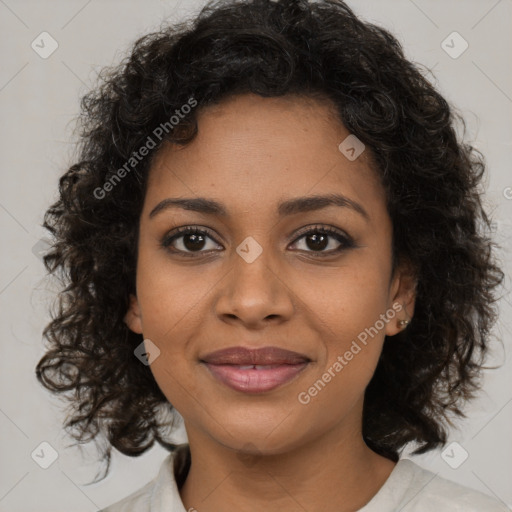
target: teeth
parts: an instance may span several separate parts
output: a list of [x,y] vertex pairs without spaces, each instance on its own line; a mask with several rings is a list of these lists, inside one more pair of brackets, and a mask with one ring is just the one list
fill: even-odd
[[255,369],[260,370],[271,369],[277,366],[278,365],[247,365],[245,366],[239,366],[239,369],[242,370]]

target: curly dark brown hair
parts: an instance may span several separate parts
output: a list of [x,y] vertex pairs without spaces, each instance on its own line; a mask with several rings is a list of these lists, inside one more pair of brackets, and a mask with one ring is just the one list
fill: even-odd
[[[384,343],[382,355],[364,398],[363,437],[371,449],[395,461],[407,442],[419,444],[414,453],[423,453],[444,443],[451,416],[464,416],[462,405],[476,394],[496,315],[497,288],[504,277],[494,258],[489,219],[482,205],[480,185],[485,168],[483,157],[455,131],[465,123],[429,81],[417,65],[407,60],[398,41],[388,31],[361,20],[340,0],[326,0],[310,4],[305,0],[232,0],[211,2],[192,20],[164,27],[137,40],[130,54],[116,67],[102,71],[99,85],[81,99],[79,160],[60,178],[60,197],[46,212],[43,225],[53,234],[54,244],[43,260],[49,273],[59,276],[64,286],[44,335],[50,345],[35,369],[39,381],[52,392],[65,393],[73,411],[64,426],[82,444],[99,437],[108,440],[104,452],[108,473],[112,447],[132,457],[148,450],[156,441],[172,451],[175,445],[164,440],[168,427],[173,427],[174,409],[156,384],[149,367],[140,363],[133,353],[143,337],[130,331],[123,320],[129,306],[129,293],[134,293],[139,222],[149,170],[163,140],[186,145],[197,134],[197,110],[233,95],[251,92],[268,98],[292,94],[331,100],[343,125],[370,149],[387,195],[388,210],[393,226],[393,262],[410,261],[418,276],[415,315],[409,328]],[[155,131],[193,97],[199,105],[163,136],[147,158],[141,159],[117,181],[112,180]]]

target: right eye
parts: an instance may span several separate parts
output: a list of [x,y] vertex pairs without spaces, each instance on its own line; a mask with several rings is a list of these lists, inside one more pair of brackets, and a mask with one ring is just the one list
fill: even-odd
[[199,253],[199,254],[216,250],[214,247],[204,249],[207,244],[207,239],[211,240],[217,244],[216,240],[214,239],[209,230],[199,228],[192,226],[186,226],[175,230],[164,237],[161,243],[162,246],[174,254],[178,254],[189,257],[190,256],[194,257],[194,253]]

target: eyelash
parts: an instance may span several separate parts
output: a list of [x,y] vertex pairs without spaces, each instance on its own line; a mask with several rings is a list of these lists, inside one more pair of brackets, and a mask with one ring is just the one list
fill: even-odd
[[[292,243],[294,244],[301,239],[311,234],[316,233],[330,236],[336,239],[341,245],[336,249],[328,251],[315,251],[309,250],[304,252],[311,253],[317,257],[331,256],[342,252],[342,251],[356,247],[354,240],[346,234],[328,226],[316,225],[318,226],[309,227],[298,233],[298,235]],[[201,229],[191,226],[185,226],[176,229],[175,231],[168,234],[162,239],[161,243],[162,247],[168,250],[172,253],[185,257],[197,257],[194,255],[204,253],[209,251],[184,251],[172,249],[171,245],[174,241],[187,235],[193,234],[202,236],[206,236],[211,239],[216,243],[220,245],[214,238],[209,230],[205,229]]]

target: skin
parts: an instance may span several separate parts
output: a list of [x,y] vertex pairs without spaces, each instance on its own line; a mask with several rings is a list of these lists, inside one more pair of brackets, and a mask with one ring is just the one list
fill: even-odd
[[[401,330],[397,321],[411,318],[414,310],[414,277],[407,266],[398,267],[393,274],[391,255],[392,225],[387,210],[384,190],[378,179],[368,150],[350,162],[337,147],[349,134],[328,102],[297,97],[266,98],[246,93],[198,111],[198,135],[187,147],[163,146],[152,165],[140,223],[136,292],[125,320],[130,329],[157,345],[161,353],[150,366],[159,387],[184,419],[192,456],[191,469],[180,493],[186,509],[193,507],[199,512],[228,511],[354,511],[367,504],[384,483],[396,464],[368,449],[362,438],[363,395],[376,367],[385,336],[393,336]],[[241,345],[253,348],[274,345],[307,355],[312,361],[295,379],[269,392],[251,395],[230,389],[210,375],[198,358],[216,350]],[[350,347],[357,335],[374,324],[395,302],[404,308],[306,405],[297,400],[299,393],[308,390]],[[276,210],[279,202],[297,197],[341,193],[364,208],[368,218],[351,208],[335,206],[279,217]],[[150,219],[149,214],[164,198],[204,197],[221,202],[229,213],[224,217],[175,207],[162,210]],[[209,228],[211,233],[189,258],[172,252],[172,248],[187,252],[184,236],[165,249],[161,240],[176,228],[189,225]],[[353,238],[355,246],[334,252],[341,245],[331,234],[323,248],[313,245],[299,230],[317,225],[330,227]],[[249,236],[256,240],[264,251],[249,264],[235,250]]]

